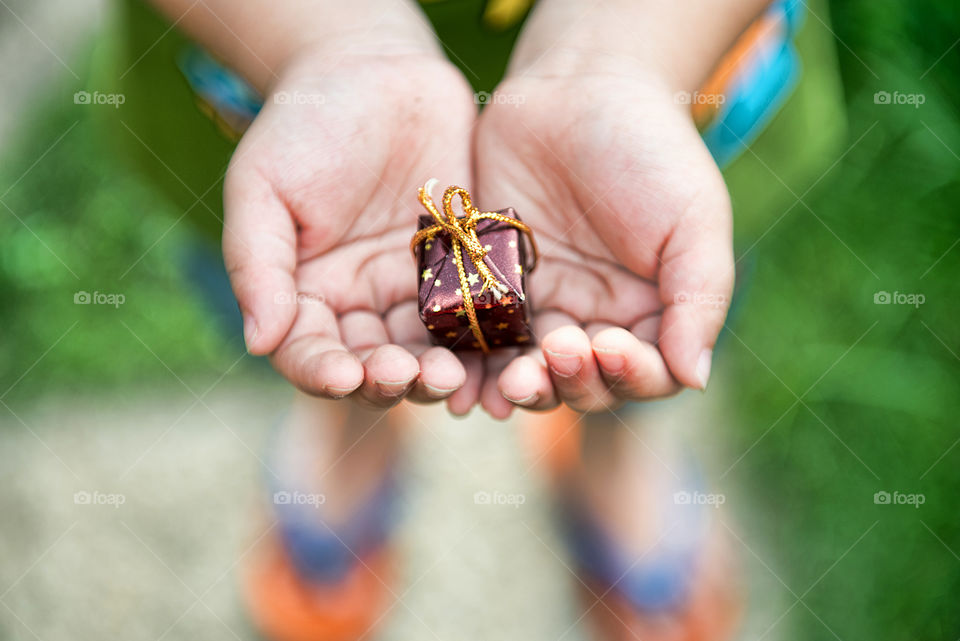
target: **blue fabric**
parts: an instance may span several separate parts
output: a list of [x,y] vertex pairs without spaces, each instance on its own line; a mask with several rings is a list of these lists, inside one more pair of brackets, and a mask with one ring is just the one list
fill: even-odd
[[252,122],[262,108],[263,100],[256,90],[237,74],[223,66],[203,49],[197,46],[191,45],[185,49],[179,58],[178,65],[185,78],[198,97],[206,103],[228,124],[241,132]]
[[724,92],[725,100],[716,118],[701,134],[708,148],[721,168],[728,166],[757,138],[793,91],[799,80],[802,66],[792,41],[793,35],[802,23],[805,6],[797,0],[781,0],[771,6],[767,11],[784,25],[784,38],[777,42],[756,48],[744,62],[737,78]]
[[[801,0],[778,0],[770,6],[767,13],[784,24],[784,38],[770,49],[755,52],[743,63],[744,71],[733,85],[725,89],[725,100],[716,119],[701,133],[704,140],[721,169],[732,163],[763,130],[795,88],[800,75],[800,61],[791,39],[801,25],[805,16],[805,6]],[[199,47],[192,46],[183,53],[179,62],[181,70],[196,94],[214,110],[224,122],[238,134],[255,118],[262,106],[262,97],[239,76],[223,66]]]

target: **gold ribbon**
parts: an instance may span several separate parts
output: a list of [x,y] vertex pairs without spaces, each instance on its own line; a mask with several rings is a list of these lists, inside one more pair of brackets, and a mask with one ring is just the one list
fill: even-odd
[[[508,286],[497,279],[485,261],[487,251],[480,242],[476,229],[477,224],[484,219],[494,220],[514,227],[528,236],[533,253],[533,264],[530,271],[535,267],[538,256],[538,252],[531,227],[516,219],[496,212],[483,212],[474,207],[468,191],[460,187],[450,186],[445,190],[442,200],[443,215],[436,207],[430,193],[437,181],[432,179],[418,191],[418,200],[436,221],[435,225],[418,230],[411,239],[411,250],[415,252],[417,245],[426,240],[432,239],[440,232],[448,233],[460,282],[464,308],[473,334],[482,350],[488,354],[490,350],[479,326],[462,255],[465,250],[483,282],[480,296],[489,288],[496,300],[509,291]],[[458,218],[451,207],[455,196],[460,197],[465,215]]]

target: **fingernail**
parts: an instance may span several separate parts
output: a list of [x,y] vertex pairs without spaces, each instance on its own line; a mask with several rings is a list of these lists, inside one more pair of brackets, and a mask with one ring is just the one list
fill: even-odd
[[702,390],[706,388],[710,374],[712,359],[712,350],[708,349],[705,349],[700,353],[696,367],[696,374],[697,378],[700,383],[700,389]]
[[253,316],[249,314],[243,314],[243,329],[246,347],[248,351],[249,351],[259,332],[258,326]]
[[512,398],[506,394],[501,392],[503,398],[514,404],[521,405],[526,405],[535,403],[539,398],[539,394],[535,392],[531,394],[526,397],[520,399],[516,399]]
[[338,399],[342,398],[353,392],[355,388],[343,388],[331,386],[325,386],[324,390],[331,398]]
[[582,357],[575,355],[557,353],[550,350],[545,350],[551,357],[549,360],[550,369],[559,376],[566,377],[570,377],[575,375],[580,371],[583,362]]
[[625,357],[620,351],[595,348],[594,351],[603,370],[612,375],[621,375],[625,369],[626,363]]
[[398,396],[404,393],[410,384],[411,381],[384,381],[378,380],[374,382],[380,392],[380,393],[386,396]]
[[454,388],[441,388],[425,383],[424,382],[424,387],[432,394],[438,396],[445,396],[450,394],[457,390]]

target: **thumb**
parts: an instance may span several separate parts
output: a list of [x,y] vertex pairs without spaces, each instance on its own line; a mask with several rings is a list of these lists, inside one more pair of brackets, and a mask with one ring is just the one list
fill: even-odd
[[687,213],[675,229],[663,251],[659,280],[661,298],[664,308],[659,338],[659,347],[672,374],[681,384],[698,389],[704,389],[709,378],[714,344],[723,325],[729,305],[734,279],[734,265],[732,247],[732,230],[729,197],[718,173],[718,188],[702,190]]
[[231,165],[226,178],[224,192],[225,214],[222,244],[226,268],[243,317],[245,341],[249,352],[258,355],[270,353],[277,348],[292,326],[296,313],[296,290],[293,275],[296,264],[297,232],[292,216],[269,182],[256,170]]

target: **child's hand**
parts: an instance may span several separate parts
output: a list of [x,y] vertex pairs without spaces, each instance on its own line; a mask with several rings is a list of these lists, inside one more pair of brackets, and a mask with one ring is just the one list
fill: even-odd
[[588,56],[579,61],[565,53],[562,64],[542,63],[529,75],[514,74],[498,90],[503,96],[483,112],[477,132],[477,203],[487,210],[513,205],[537,235],[542,259],[528,281],[535,310],[534,330],[541,344],[522,356],[506,355],[493,359],[503,372],[489,366],[481,401],[494,416],[508,415],[511,406],[504,397],[523,407],[542,409],[563,402],[581,411],[600,411],[626,400],[658,397],[674,393],[682,385],[703,389],[709,374],[712,347],[724,320],[733,281],[730,202],[721,175],[695,129],[686,107],[674,99],[675,90],[653,74],[646,76],[635,63],[622,67]]
[[357,54],[348,47],[341,54],[301,57],[288,66],[268,96],[265,107],[239,145],[230,166],[225,187],[226,220],[223,241],[226,264],[244,317],[247,346],[253,354],[270,354],[274,366],[295,385],[312,394],[337,398],[349,395],[386,407],[408,394],[417,401],[446,398],[464,384],[466,373],[459,359],[446,349],[429,347],[427,333],[418,319],[416,281],[409,245],[418,213],[413,189],[433,175],[448,183],[462,183],[470,174],[470,132],[477,112],[469,87],[460,74],[436,53]]
[[704,388],[709,377],[712,349],[726,314],[734,276],[729,197],[720,174],[677,93],[696,89],[739,35],[766,6],[770,0],[717,0],[708,11],[698,4],[635,0],[597,0],[586,11],[578,0],[540,0],[526,24],[500,92],[481,117],[476,136],[477,205],[489,209],[512,205],[537,233],[543,258],[529,280],[539,346],[523,355],[501,354],[488,360],[480,402],[495,416],[507,416],[513,404],[542,410],[563,401],[579,411],[605,410],[626,400],[665,396],[684,386]]

